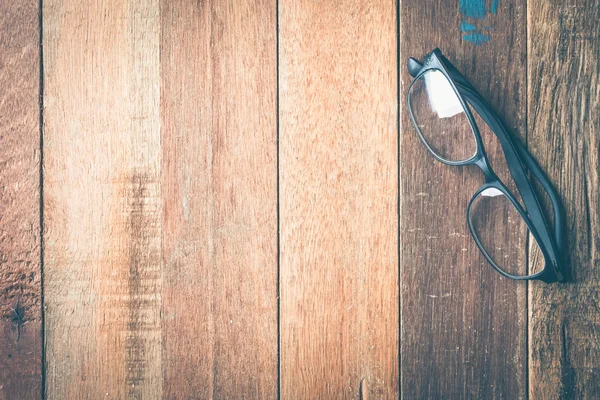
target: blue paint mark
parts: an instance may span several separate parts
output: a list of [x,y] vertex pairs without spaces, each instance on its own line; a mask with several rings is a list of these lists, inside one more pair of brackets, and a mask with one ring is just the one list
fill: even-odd
[[474,43],[476,45],[480,45],[489,42],[490,38],[489,36],[477,32],[474,33],[465,35],[463,37],[464,40]]
[[499,3],[499,0],[494,0],[491,6],[491,10],[492,14],[496,14],[497,12],[498,7]]
[[486,7],[485,0],[460,0],[460,12],[467,17],[472,18],[481,19],[485,18],[486,12]]
[[460,26],[461,31],[463,31],[463,32],[476,30],[476,26],[467,22],[463,21]]
[[489,0],[459,0],[459,8],[463,18],[460,25],[461,32],[469,32],[463,36],[463,40],[479,45],[489,42],[491,37],[484,33],[486,33],[492,29],[492,27],[488,18],[489,16],[497,13],[500,0],[492,0],[489,9],[487,5],[490,4]]

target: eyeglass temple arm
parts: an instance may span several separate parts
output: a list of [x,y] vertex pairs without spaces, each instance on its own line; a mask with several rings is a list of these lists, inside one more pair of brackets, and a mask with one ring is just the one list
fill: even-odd
[[[508,160],[509,152],[515,151],[520,160],[539,182],[547,193],[552,203],[554,218],[554,243],[549,235],[548,226],[539,202],[535,196],[530,182],[520,179],[516,179],[515,170],[525,172],[522,166],[508,165],[515,182],[521,194],[531,220],[547,249],[551,250],[554,266],[551,270],[558,281],[565,281],[565,271],[562,266],[566,247],[564,231],[564,211],[559,196],[548,178],[537,162],[520,141],[508,132],[495,114],[477,93],[468,89],[457,83],[459,89],[474,109],[502,142],[501,136],[505,136],[512,145],[502,145]],[[550,283],[555,278],[551,278]]]
[[473,107],[494,132],[502,131],[511,141],[521,160],[536,178],[547,193],[552,203],[554,218],[554,234],[557,246],[561,252],[564,248],[564,214],[560,199],[554,187],[535,159],[526,149],[519,139],[515,137],[507,131],[497,118],[489,113],[489,109],[480,103],[477,94],[465,88],[459,87],[459,90],[464,91],[463,94],[468,100]]
[[[519,157],[533,174],[548,194],[553,205],[554,219],[554,234],[558,251],[562,252],[565,248],[564,233],[564,214],[560,199],[555,189],[550,181],[535,159],[526,149],[520,141],[507,131],[492,110],[469,83],[452,64],[452,63],[443,56],[443,61],[448,71],[457,85],[459,90],[469,101],[469,102],[497,136],[504,134],[512,142]],[[408,69],[411,76],[416,77],[422,68],[422,63],[412,57],[408,61]]]
[[471,92],[466,95],[469,101],[490,127],[495,131],[501,129],[509,136],[520,158],[540,183],[549,196],[553,206],[555,226],[555,237],[558,245],[562,250],[562,245],[563,219],[561,202],[557,192],[545,173],[531,154],[527,150],[518,138],[515,137],[504,129],[503,125],[496,120],[497,124],[489,120],[487,113],[480,109],[475,100],[470,98]]

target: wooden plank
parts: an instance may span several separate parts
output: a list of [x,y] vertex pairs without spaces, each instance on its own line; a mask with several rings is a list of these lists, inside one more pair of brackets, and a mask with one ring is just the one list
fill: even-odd
[[277,354],[277,209],[276,4],[274,0],[225,0],[202,2],[191,0],[166,1],[162,2],[161,37],[164,227],[164,317],[162,326],[164,337],[164,398],[276,398],[278,377]]
[[[529,86],[529,147],[556,185],[563,198],[567,213],[568,258],[566,263],[573,275],[570,283],[549,285],[534,282],[530,287],[530,397],[537,399],[565,398],[600,399],[600,293],[597,282],[600,278],[600,203],[599,199],[600,107],[600,69],[597,64],[600,51],[600,37],[597,26],[600,15],[600,4],[595,0],[571,1],[550,1],[530,0],[528,4],[529,14],[528,56]],[[542,262],[540,255],[534,252],[529,259],[532,265]]]
[[392,398],[398,395],[398,357],[397,136],[396,9],[394,1],[284,1],[279,2],[280,156],[280,262],[281,398]]
[[40,398],[42,389],[42,331],[40,245],[40,120],[39,100],[40,88],[40,48],[39,1],[20,0],[0,3],[0,399],[23,399]]
[[[474,1],[449,2],[438,0],[401,0],[401,28],[400,45],[402,52],[400,59],[402,108],[401,116],[401,218],[401,322],[402,326],[401,353],[401,390],[403,398],[525,398],[527,384],[526,365],[527,313],[526,283],[503,279],[483,258],[470,235],[466,223],[466,209],[470,199],[483,182],[482,174],[476,167],[464,168],[446,166],[434,160],[421,143],[408,117],[404,97],[412,80],[406,69],[406,60],[412,56],[420,59],[435,47],[440,49],[504,118],[508,128],[524,138],[526,97],[526,27],[525,1],[503,2],[495,9],[492,2]],[[480,123],[486,142],[486,149],[495,169],[503,159],[501,149]],[[526,250],[523,244],[518,264],[526,269]],[[508,225],[498,230],[509,232]]]
[[43,2],[44,94],[44,166],[45,268],[46,390],[48,399],[101,397],[112,398],[158,398],[162,390],[160,309],[161,305],[161,154],[160,147],[159,0],[129,1],[108,0],[103,2],[70,0],[49,0]]

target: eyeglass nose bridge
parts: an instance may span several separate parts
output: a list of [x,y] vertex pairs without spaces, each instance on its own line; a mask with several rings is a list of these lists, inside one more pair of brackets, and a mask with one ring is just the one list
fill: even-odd
[[500,180],[491,168],[488,161],[486,156],[480,151],[478,151],[478,154],[474,164],[478,166],[482,171],[484,175],[485,181],[487,183]]

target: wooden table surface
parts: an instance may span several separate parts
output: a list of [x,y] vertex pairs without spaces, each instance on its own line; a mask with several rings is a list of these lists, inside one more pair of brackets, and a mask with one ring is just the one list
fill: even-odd
[[[600,399],[600,69],[599,0],[237,0],[0,0],[0,399],[148,399],[235,398],[574,399]],[[451,168],[436,162],[420,143],[409,120],[404,97],[410,81],[405,59],[422,56],[438,46],[489,102],[550,175],[567,210],[569,283],[549,284],[504,279],[487,264],[468,233],[464,209],[483,178],[476,168]],[[526,268],[543,262],[537,253],[523,247],[519,257]],[[491,157],[503,157],[499,146],[490,146]]]

